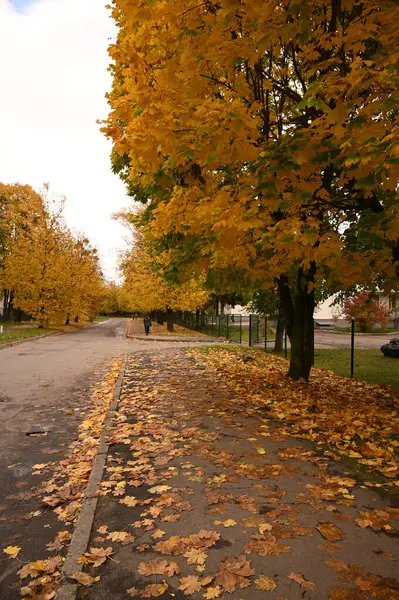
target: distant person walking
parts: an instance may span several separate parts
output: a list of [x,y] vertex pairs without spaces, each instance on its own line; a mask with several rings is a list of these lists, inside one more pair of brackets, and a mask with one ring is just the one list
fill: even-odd
[[150,329],[152,325],[151,319],[149,316],[145,316],[144,319],[144,321],[145,335],[148,336],[150,332]]

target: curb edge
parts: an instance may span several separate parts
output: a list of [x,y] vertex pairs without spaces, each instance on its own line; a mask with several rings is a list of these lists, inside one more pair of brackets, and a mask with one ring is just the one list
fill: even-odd
[[127,355],[124,355],[123,361],[119,375],[114,388],[114,396],[108,411],[100,441],[97,454],[94,460],[93,465],[87,485],[80,513],[72,537],[62,570],[61,575],[61,583],[56,593],[56,600],[75,600],[77,595],[79,584],[70,581],[69,578],[73,572],[82,572],[82,566],[77,563],[77,559],[87,550],[98,501],[98,486],[101,481],[106,460],[108,454],[109,446],[106,441],[112,421],[113,413],[117,410],[120,398],[121,390],[127,362]]

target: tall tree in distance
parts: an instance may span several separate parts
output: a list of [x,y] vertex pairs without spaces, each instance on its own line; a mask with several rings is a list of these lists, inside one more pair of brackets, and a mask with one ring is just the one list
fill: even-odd
[[10,289],[6,286],[5,277],[5,263],[11,252],[11,248],[15,246],[15,241],[21,232],[27,232],[33,230],[44,214],[44,205],[42,196],[36,192],[29,185],[13,184],[6,184],[0,183],[0,292],[0,296],[3,300],[3,320],[11,320],[13,311],[13,305],[15,294],[14,289]]
[[277,286],[291,342],[291,359],[288,374],[293,378],[308,377],[313,362],[315,289],[326,284],[336,289],[358,283],[371,288],[397,282],[399,259],[399,209],[396,194],[398,182],[398,109],[397,34],[399,7],[395,1],[359,0],[287,0],[283,2],[248,0],[209,0],[189,6],[182,0],[154,0],[150,3],[114,0],[112,13],[119,30],[117,41],[110,49],[114,79],[109,98],[111,112],[103,130],[114,142],[113,162],[132,193],[149,204],[152,238],[177,241],[187,249],[187,259],[203,270],[205,260],[212,269],[240,269],[261,289]]
[[36,211],[31,205],[26,214],[21,210],[21,189],[29,186],[14,186],[14,194],[20,198],[8,237],[2,263],[2,289],[11,290],[14,305],[38,321],[39,326],[43,327],[54,321],[60,323],[75,317],[86,319],[93,317],[98,310],[103,290],[103,279],[96,250],[91,247],[88,240],[81,236],[75,236],[66,226],[62,218],[64,198],[56,198],[50,194],[49,186],[45,184],[42,197],[31,190],[28,196],[36,202]]

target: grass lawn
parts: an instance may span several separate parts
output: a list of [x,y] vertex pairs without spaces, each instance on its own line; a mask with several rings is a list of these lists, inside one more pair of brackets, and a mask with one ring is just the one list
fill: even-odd
[[[380,350],[370,349],[357,349],[355,352],[355,359],[354,376],[367,382],[392,386],[392,387],[399,390],[399,359],[389,358],[383,356]],[[315,366],[321,368],[333,371],[335,373],[342,376],[350,377],[350,349],[315,349]]]
[[99,323],[104,322],[109,320],[109,317],[101,316],[94,318],[93,321],[95,323]]
[[50,333],[54,332],[54,330],[35,327],[33,328],[24,329],[18,330],[6,331],[2,334],[0,334],[0,345],[3,344],[16,341],[39,336]]

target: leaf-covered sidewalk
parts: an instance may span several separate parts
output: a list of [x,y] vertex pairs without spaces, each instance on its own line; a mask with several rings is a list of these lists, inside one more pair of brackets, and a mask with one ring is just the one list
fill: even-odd
[[[398,546],[396,534],[399,511],[374,490],[357,481],[348,467],[318,452],[312,442],[291,437],[288,424],[295,421],[290,413],[286,413],[287,427],[271,419],[266,404],[249,397],[244,383],[232,382],[227,370],[210,369],[182,349],[134,355],[129,359],[118,414],[113,425],[110,450],[88,552],[81,558],[84,568],[78,598],[93,600],[118,600],[124,598],[221,598],[290,600],[298,598],[341,600],[372,598],[394,600],[399,598],[399,585],[396,581]],[[269,391],[278,390],[271,378]]]

